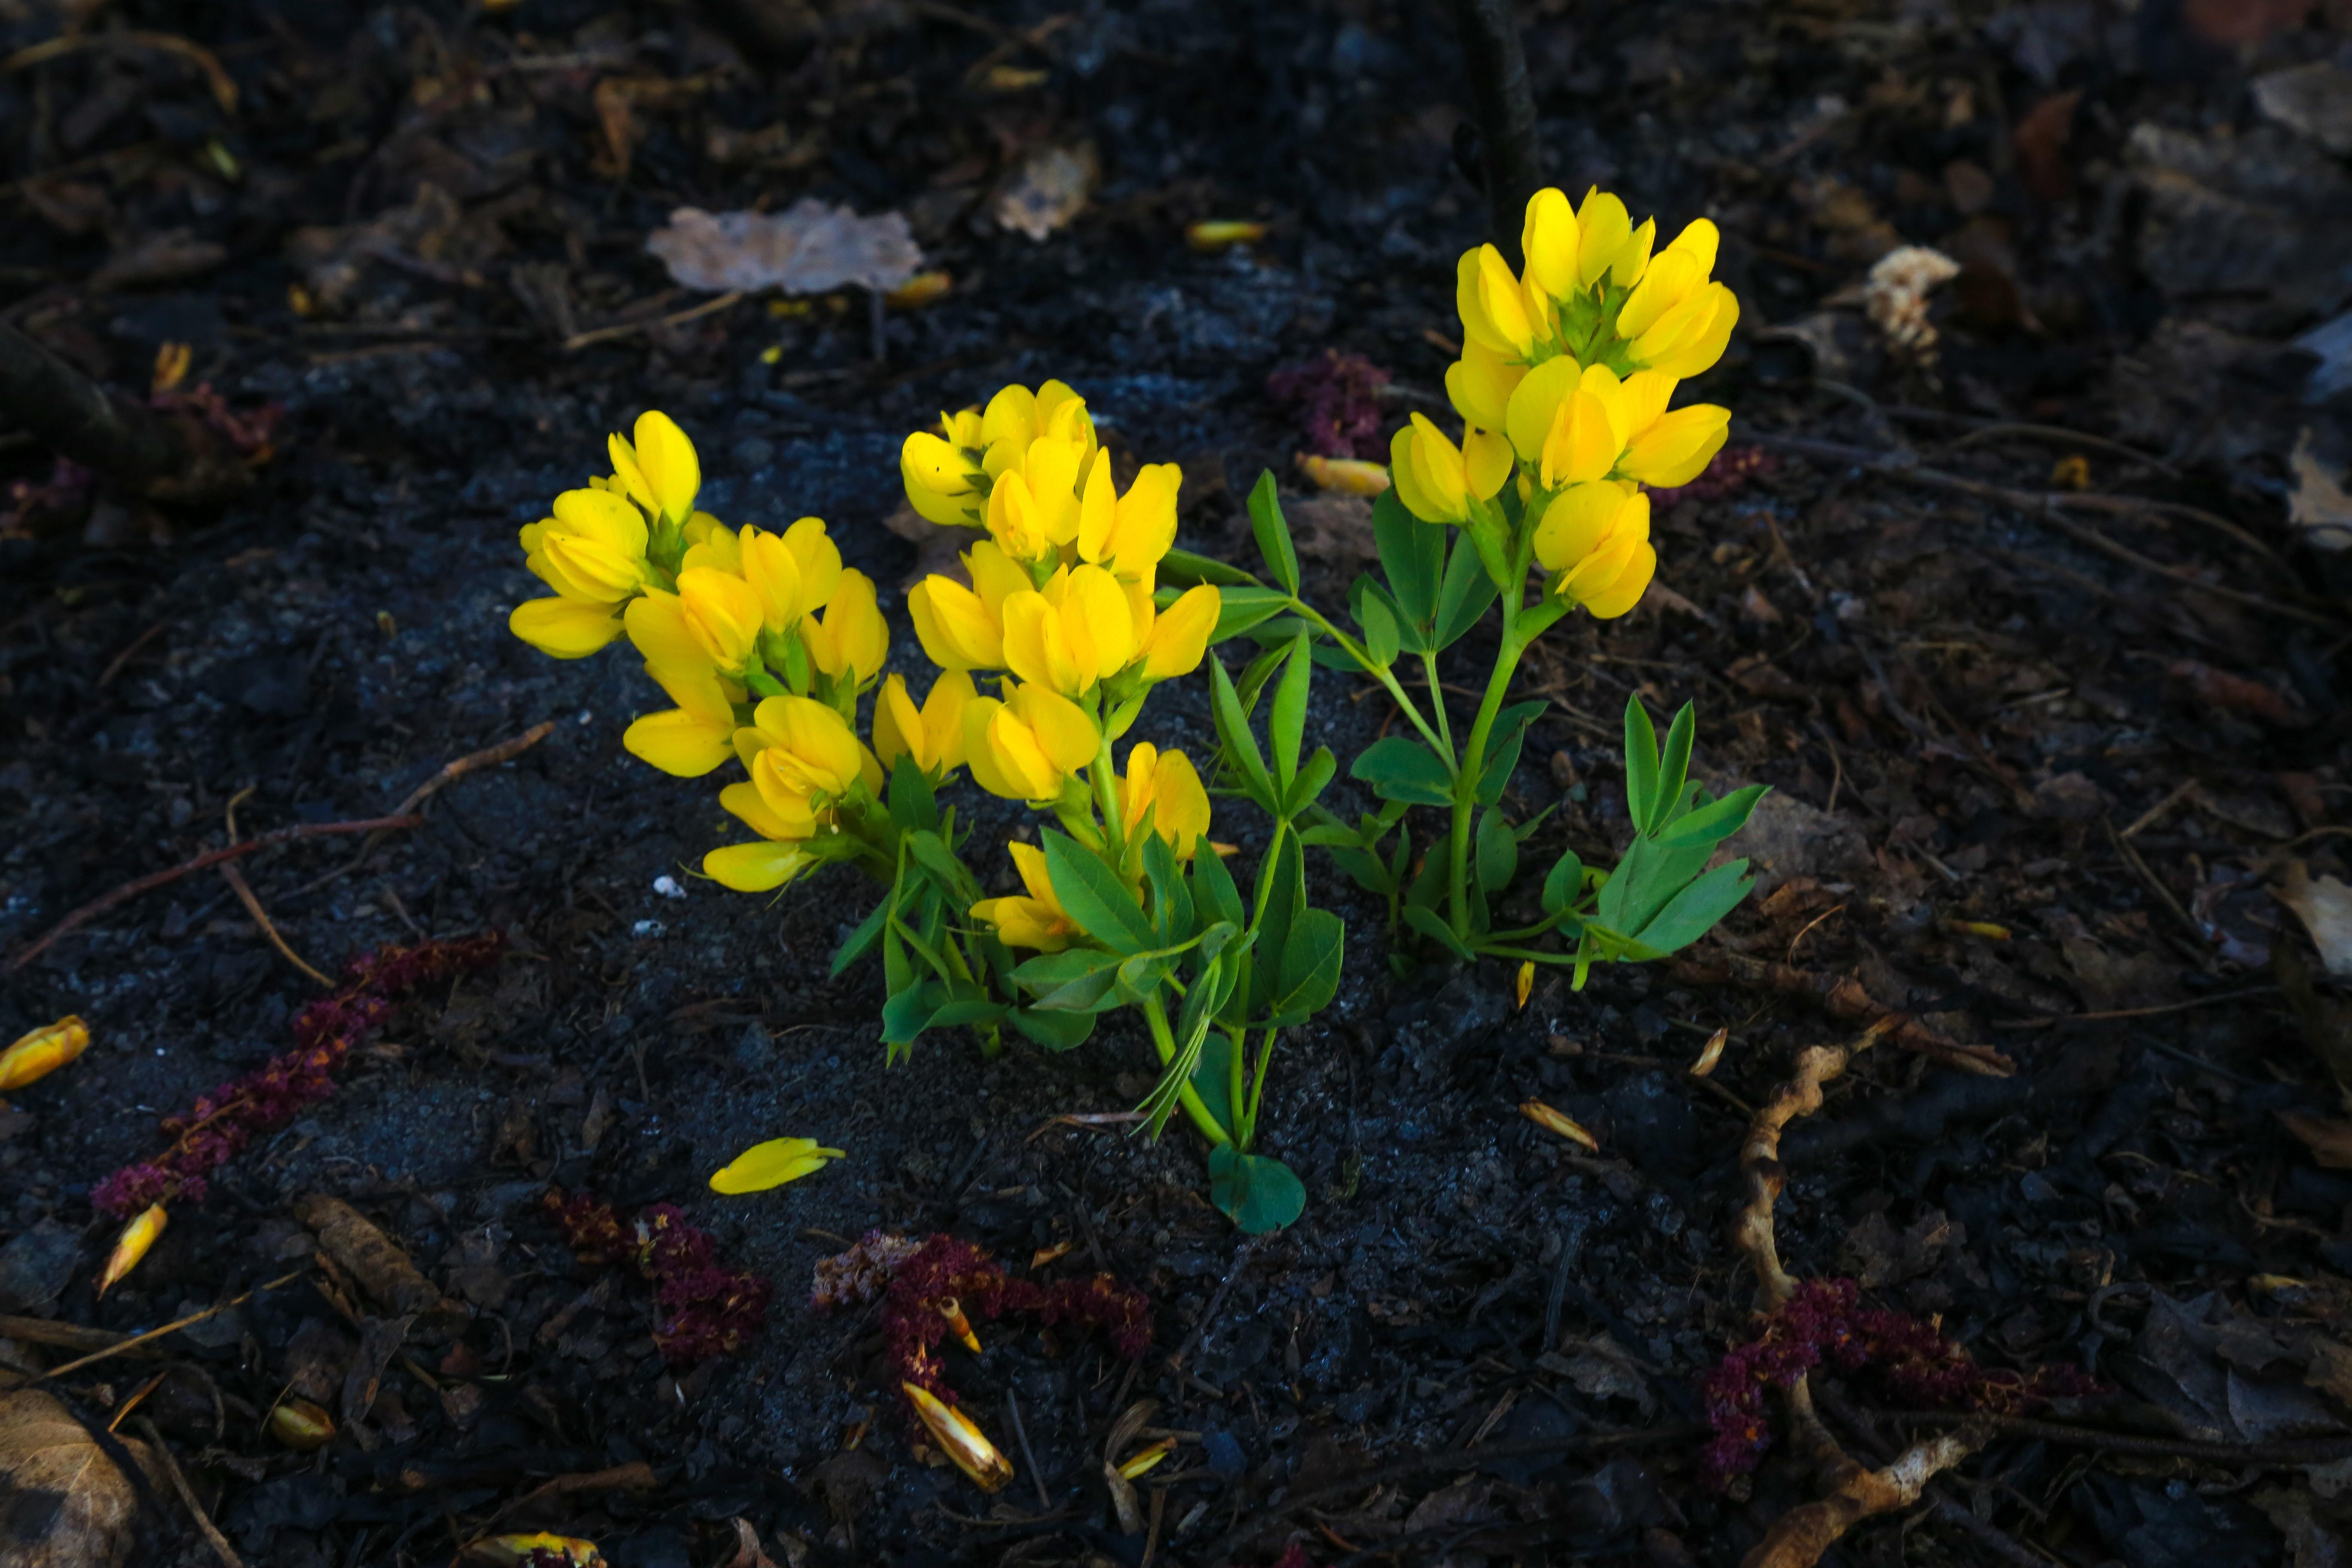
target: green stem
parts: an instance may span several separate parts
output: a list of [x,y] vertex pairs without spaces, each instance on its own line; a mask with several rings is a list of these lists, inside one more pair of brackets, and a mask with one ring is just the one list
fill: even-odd
[[1251,1144],[1251,1119],[1244,1099],[1245,1074],[1246,1030],[1235,1030],[1228,1037],[1231,1047],[1228,1053],[1228,1100],[1234,1122],[1233,1131],[1236,1149],[1245,1152]]
[[1375,679],[1386,689],[1398,707],[1447,767],[1450,774],[1454,771],[1454,752],[1449,739],[1443,739],[1428,723],[1389,667],[1372,659],[1368,650],[1340,631],[1313,607],[1294,596],[1289,601],[1289,607],[1328,635],[1362,671]]
[[1120,819],[1116,789],[1110,742],[1107,729],[1098,728],[1098,745],[1097,755],[1091,771],[1096,804],[1103,820],[1106,858],[1118,873],[1123,858],[1123,825]]
[[1437,728],[1445,743],[1443,754],[1451,756],[1452,751],[1450,727],[1435,654],[1425,650],[1421,656],[1424,668]]
[[[1179,1099],[1193,1124],[1213,1145],[1231,1145],[1234,1140],[1223,1126],[1220,1124],[1188,1080],[1180,1087]],[[1155,1048],[1164,1067],[1173,1063],[1177,1055],[1177,1047],[1168,1018],[1157,991],[1149,994],[1143,1009]]]
[[1525,646],[1517,637],[1517,605],[1506,604],[1504,634],[1494,668],[1464,750],[1462,763],[1454,777],[1448,865],[1449,907],[1453,931],[1466,942],[1470,933],[1467,868],[1473,816],[1491,731]]
[[1255,1129],[1262,1100],[1267,1069],[1276,1041],[1278,1030],[1269,1026],[1265,1032],[1248,1099],[1246,1113],[1237,1110],[1236,1114],[1243,1129],[1240,1146],[1244,1151],[1254,1145]]

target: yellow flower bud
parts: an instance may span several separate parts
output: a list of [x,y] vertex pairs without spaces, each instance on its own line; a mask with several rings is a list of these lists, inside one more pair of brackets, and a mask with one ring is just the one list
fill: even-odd
[[1392,482],[1387,468],[1378,463],[1349,458],[1335,458],[1300,452],[1295,458],[1297,466],[1318,488],[1344,494],[1375,497],[1386,491]]
[[[1565,195],[1557,188],[1545,188],[1528,200],[1521,243],[1528,279],[1553,297],[1565,298],[1579,286],[1580,230],[1576,216]],[[1478,422],[1499,426],[1499,419]]]
[[970,909],[970,916],[992,925],[999,939],[1009,946],[1028,948],[1048,952],[1063,951],[1082,931],[1063,909],[1051,884],[1043,851],[1036,847],[1016,841],[1007,845],[1027,894],[980,900]]
[[732,674],[743,671],[754,650],[763,625],[763,609],[759,596],[743,579],[706,566],[683,570],[678,574],[677,603],[687,630],[704,658],[722,671]]
[[879,793],[883,783],[879,766],[835,710],[813,699],[787,695],[764,698],[753,710],[753,723],[734,732],[735,746],[761,801],[782,821],[793,824],[827,807],[861,784],[870,793]]
[[1129,752],[1126,773],[1115,781],[1124,836],[1130,839],[1141,830],[1147,814],[1151,817],[1154,831],[1170,844],[1180,859],[1190,859],[1210,826],[1211,804],[1195,768],[1181,751],[1160,752],[1149,742],[1138,742]]
[[877,607],[875,584],[862,573],[853,569],[843,571],[838,587],[820,617],[808,616],[802,623],[801,635],[814,664],[827,676],[856,682],[871,681],[887,657],[889,642],[888,626]]
[[1537,560],[1549,571],[1561,574],[1557,592],[1599,618],[1612,618],[1632,609],[1655,573],[1655,552],[1649,542],[1650,499],[1628,482],[1600,480],[1572,486],[1553,499],[1538,523],[1532,542]]
[[560,658],[577,658],[594,654],[621,635],[625,625],[618,605],[587,604],[562,596],[526,601],[510,613],[509,625],[511,634],[544,654]]
[[78,1058],[88,1047],[91,1035],[81,1017],[70,1014],[51,1024],[26,1033],[0,1055],[0,1092],[23,1088]]
[[971,1420],[915,1383],[906,1382],[901,1386],[926,1428],[954,1464],[983,1492],[995,1492],[1014,1478],[1013,1467]]
[[142,1260],[168,1225],[168,1215],[162,1204],[157,1202],[130,1222],[120,1234],[97,1281],[95,1293],[100,1298]]
[[1520,459],[1528,464],[1538,464],[1561,405],[1573,395],[1583,372],[1575,358],[1561,354],[1525,372],[1515,383],[1506,401],[1505,416],[1498,428],[1504,431]]
[[1628,433],[1622,384],[1607,365],[1586,366],[1572,392],[1561,400],[1543,445],[1540,464],[1540,480],[1548,489],[1601,479],[1613,469]]
[[936,780],[964,762],[963,710],[978,695],[968,674],[951,669],[938,676],[919,711],[915,707],[901,676],[887,676],[876,700],[873,722],[874,752],[887,773],[902,755],[912,757],[917,766]]
[[1519,1106],[1522,1114],[1538,1125],[1591,1152],[1597,1152],[1600,1145],[1591,1133],[1572,1119],[1540,1100],[1529,1100]]
[[1612,194],[1603,193],[1591,186],[1577,215],[1579,233],[1578,285],[1591,288],[1609,271],[1633,236],[1632,223],[1622,200]]
[[514,1568],[551,1559],[572,1568],[599,1568],[606,1562],[592,1542],[543,1531],[504,1534],[470,1542],[462,1552],[468,1561],[500,1568]]
[[[975,453],[935,434],[919,432],[908,435],[901,451],[901,476],[909,502],[924,519],[946,526],[978,526],[982,521],[990,479],[978,465]],[[942,426],[952,426],[949,416],[942,415]]]
[[741,541],[739,533],[708,512],[694,512],[680,531],[688,546],[680,562],[681,569],[709,567],[730,575],[741,575]]
[[1137,653],[1138,640],[1127,596],[1118,580],[1099,566],[1082,564],[1074,569],[1058,569],[1041,589],[1010,595],[1003,605],[1003,653],[1006,666],[1024,680],[1076,698],[1125,667]]
[[281,1445],[298,1451],[310,1451],[326,1446],[335,1436],[335,1424],[327,1411],[309,1400],[289,1395],[272,1408],[268,1420],[269,1430]]
[[[705,853],[703,873],[733,891],[767,892],[785,885],[817,864],[798,842],[759,842],[723,847]],[[731,789],[744,789],[750,786],[737,785]]]
[[709,1179],[712,1191],[731,1195],[768,1190],[817,1171],[832,1161],[845,1157],[841,1150],[819,1146],[814,1140],[802,1137],[785,1137],[762,1142],[747,1149]]
[[691,441],[669,416],[656,410],[642,415],[634,427],[635,444],[615,434],[608,437],[608,454],[627,495],[650,514],[681,524],[690,516],[700,482],[699,460]]
[[979,697],[965,706],[963,715],[966,762],[976,783],[988,792],[1008,799],[1048,802],[1059,796],[1064,783],[1095,758],[1101,735],[1094,721],[1074,702],[1042,686],[1012,684],[1005,700]]
[[1618,473],[1641,483],[1662,489],[1675,488],[1689,483],[1700,474],[1727,441],[1729,410],[1717,405],[1693,405],[1661,415],[1633,435],[1618,465]]
[[[1076,439],[1045,436],[1030,442],[1019,458],[998,474],[990,497],[985,524],[992,537],[1009,560],[1037,563],[1053,558],[1060,546],[1077,542],[1083,504],[1078,484],[1094,455],[1087,446]],[[1101,494],[1108,499],[1110,485],[1106,472]]]
[[1222,611],[1222,595],[1214,584],[1200,584],[1185,590],[1164,613],[1155,616],[1143,646],[1144,679],[1153,683],[1188,674],[1199,667]]
[[614,605],[640,590],[647,580],[645,558],[648,537],[644,516],[623,497],[591,488],[565,491],[555,500],[552,516],[521,531],[527,567],[565,598],[590,605]]
[[1488,243],[1464,254],[1458,265],[1456,305],[1466,337],[1498,353],[1524,359],[1532,347],[1535,325],[1530,318],[1528,296],[1519,280],[1494,246]]
[[1463,522],[1467,517],[1469,488],[1462,453],[1426,416],[1415,412],[1407,426],[1397,432],[1391,442],[1391,471],[1398,497],[1414,516],[1432,522]]
[[1029,576],[992,542],[982,542],[963,556],[974,584],[973,588],[935,574],[908,592],[908,607],[922,647],[932,662],[947,670],[981,670],[1004,668],[1003,605],[1014,593],[1033,591]]
[[1739,317],[1737,299],[1727,286],[1711,282],[1664,314],[1630,346],[1635,362],[1679,378],[1699,374],[1718,362]]
[[[1496,352],[1474,342],[1465,343],[1462,358],[1447,368],[1444,383],[1450,403],[1466,425],[1487,430],[1505,430],[1511,397],[1530,372],[1524,366],[1508,361]],[[1573,360],[1553,359],[1546,364],[1565,363],[1573,367]]]

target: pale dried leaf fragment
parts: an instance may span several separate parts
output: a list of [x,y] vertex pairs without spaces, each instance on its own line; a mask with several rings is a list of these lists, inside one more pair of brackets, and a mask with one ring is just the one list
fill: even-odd
[[2333,876],[2311,877],[2305,862],[2296,860],[2289,864],[2283,882],[2273,889],[2274,896],[2294,912],[2312,938],[2326,974],[2337,980],[2352,980],[2352,886]]
[[[140,1505],[140,1486],[55,1396],[36,1388],[0,1389],[0,1496],[14,1524],[5,1540],[5,1561],[14,1568],[113,1568],[126,1560]],[[146,1444],[127,1437],[116,1439],[135,1466],[149,1469],[151,1487],[163,1484]]]
[[1959,275],[1960,265],[1949,257],[1927,247],[1902,247],[1884,256],[1869,269],[1864,302],[1868,319],[1885,333],[1893,348],[1923,363],[1933,359],[1937,332],[1927,318],[1927,299],[1933,290]]
[[2283,1110],[2275,1113],[2283,1125],[2309,1148],[2317,1165],[2326,1169],[2352,1169],[2352,1121],[2323,1118],[2305,1112]]
[[2331,551],[2352,549],[2352,491],[2347,491],[2342,477],[2330,471],[2313,451],[2311,430],[2307,426],[2300,433],[2289,460],[2296,478],[2296,489],[2289,498],[2289,525],[2305,531],[2307,542],[2315,548]]
[[1001,226],[1041,243],[1067,224],[1085,207],[1100,176],[1099,160],[1090,141],[1073,147],[1048,145],[1034,150],[999,187],[992,204],[993,216]]
[[814,295],[854,285],[886,293],[904,286],[920,268],[923,259],[904,216],[895,212],[866,216],[806,197],[777,216],[747,211],[713,214],[692,206],[674,209],[667,226],[653,231],[645,248],[662,260],[679,285],[713,292],[778,289],[786,294]]

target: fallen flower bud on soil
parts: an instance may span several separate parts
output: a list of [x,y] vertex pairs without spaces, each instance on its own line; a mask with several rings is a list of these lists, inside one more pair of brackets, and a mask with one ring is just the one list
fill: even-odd
[[960,1343],[975,1354],[980,1353],[981,1345],[968,1318],[956,1299],[950,1297],[939,1303],[940,1313]]
[[27,1032],[0,1054],[0,1092],[25,1087],[78,1058],[88,1047],[91,1036],[80,1016],[70,1014],[48,1026]]
[[1187,244],[1194,250],[1206,253],[1220,251],[1241,244],[1255,244],[1264,240],[1268,226],[1260,222],[1235,220],[1209,220],[1192,224],[1186,230]]
[[1699,1058],[1688,1070],[1691,1076],[1703,1078],[1711,1073],[1719,1061],[1728,1041],[1728,1028],[1719,1028],[1709,1037]]
[[927,1430],[959,1469],[984,1491],[996,1492],[1014,1477],[1011,1464],[973,1423],[916,1383],[902,1383],[902,1390]]
[[1522,962],[1515,978],[1515,994],[1517,1008],[1524,1010],[1530,997],[1535,975],[1535,963],[1531,961]]
[[128,1225],[120,1235],[97,1282],[96,1293],[100,1298],[142,1259],[166,1227],[169,1215],[159,1202],[151,1205]]
[[336,1426],[330,1414],[315,1403],[289,1394],[272,1409],[268,1422],[270,1433],[285,1447],[299,1451],[314,1450],[333,1440]]
[[734,1161],[710,1176],[711,1190],[730,1195],[764,1191],[796,1180],[821,1169],[832,1161],[845,1157],[842,1150],[820,1147],[813,1138],[789,1137],[766,1142],[743,1151]]
[[1389,489],[1391,481],[1387,468],[1380,464],[1351,458],[1329,458],[1301,452],[1296,458],[1298,468],[1321,489],[1351,495],[1376,496]]
[[1163,1437],[1118,1465],[1118,1473],[1124,1479],[1132,1480],[1150,1470],[1163,1461],[1176,1448],[1177,1441],[1174,1437]]
[[1591,1152],[1598,1152],[1599,1145],[1593,1136],[1578,1122],[1540,1100],[1529,1100],[1519,1106],[1522,1114],[1540,1127]]
[[499,1568],[595,1568],[605,1562],[597,1547],[590,1542],[544,1531],[500,1535],[476,1542],[465,1547],[463,1556],[469,1562],[495,1565]]

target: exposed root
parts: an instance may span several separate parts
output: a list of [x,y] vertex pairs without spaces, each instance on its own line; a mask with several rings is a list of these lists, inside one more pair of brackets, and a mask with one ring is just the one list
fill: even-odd
[[1855,1055],[1877,1042],[1895,1026],[1891,1019],[1880,1019],[1850,1046],[1809,1047],[1799,1056],[1795,1078],[1777,1089],[1751,1121],[1741,1152],[1741,1167],[1748,1181],[1748,1201],[1734,1225],[1733,1243],[1752,1260],[1767,1309],[1784,1306],[1796,1290],[1798,1281],[1784,1269],[1778,1256],[1772,1208],[1786,1185],[1786,1173],[1778,1158],[1781,1135],[1790,1122],[1821,1109],[1823,1085],[1842,1075]]
[[1951,1039],[1908,1015],[1882,1005],[1855,979],[1718,951],[1705,957],[1677,960],[1672,967],[1676,982],[1702,986],[1733,984],[1811,998],[1833,1018],[1868,1026],[1895,1045],[1954,1068],[1989,1077],[2011,1077],[2015,1070],[2012,1059],[1990,1047],[1964,1044]]

